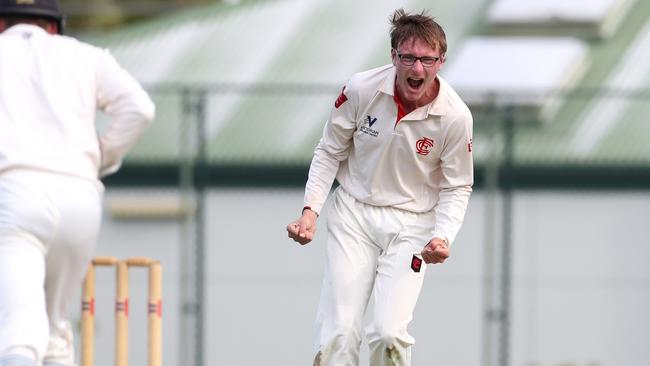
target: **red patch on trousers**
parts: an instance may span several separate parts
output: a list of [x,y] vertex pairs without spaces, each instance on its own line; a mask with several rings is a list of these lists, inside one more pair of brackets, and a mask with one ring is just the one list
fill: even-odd
[[413,255],[411,263],[411,268],[414,272],[418,273],[420,272],[422,263],[422,259],[418,258],[416,255]]

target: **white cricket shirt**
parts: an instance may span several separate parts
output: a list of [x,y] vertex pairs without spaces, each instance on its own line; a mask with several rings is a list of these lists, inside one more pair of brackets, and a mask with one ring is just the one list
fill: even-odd
[[[98,177],[117,171],[125,154],[136,142],[147,125],[153,120],[154,106],[147,94],[135,80],[122,68],[108,52],[66,36],[52,35],[35,25],[19,24],[0,34],[0,173],[15,168],[34,169],[72,175],[97,181]],[[100,137],[95,126],[96,108],[103,110],[112,120]]]
[[398,108],[394,98],[396,73],[393,65],[385,66],[356,74],[350,80],[337,100],[323,131],[323,136],[315,150],[306,187],[304,203],[315,211],[320,213],[335,177],[345,190],[359,201],[376,206],[388,206],[420,213],[435,210],[432,237],[445,238],[450,245],[462,224],[473,183],[472,133],[472,117],[468,108],[447,82],[438,76],[440,83],[439,93],[434,101],[413,111],[397,122]]

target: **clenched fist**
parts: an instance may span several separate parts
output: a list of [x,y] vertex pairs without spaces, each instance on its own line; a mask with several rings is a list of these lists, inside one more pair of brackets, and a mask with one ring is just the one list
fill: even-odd
[[312,241],[315,234],[316,228],[316,222],[318,215],[313,211],[308,209],[304,210],[302,216],[297,220],[291,223],[287,226],[288,237],[299,243],[303,245],[307,244]]
[[421,253],[423,259],[425,263],[430,264],[442,263],[450,256],[449,249],[446,241],[440,238],[433,238],[424,248]]

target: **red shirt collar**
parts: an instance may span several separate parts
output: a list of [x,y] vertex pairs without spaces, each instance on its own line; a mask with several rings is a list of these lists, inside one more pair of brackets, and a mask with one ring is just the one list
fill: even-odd
[[397,90],[395,90],[395,92],[393,96],[393,98],[397,106],[398,111],[396,120],[395,125],[406,115],[404,107],[398,95]]

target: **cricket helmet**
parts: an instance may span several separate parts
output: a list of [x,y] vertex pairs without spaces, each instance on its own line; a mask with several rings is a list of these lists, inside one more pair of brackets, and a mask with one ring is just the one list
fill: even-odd
[[61,35],[63,32],[64,18],[62,13],[60,12],[57,0],[0,0],[0,16],[19,16],[50,19],[57,22],[58,26],[58,31]]

